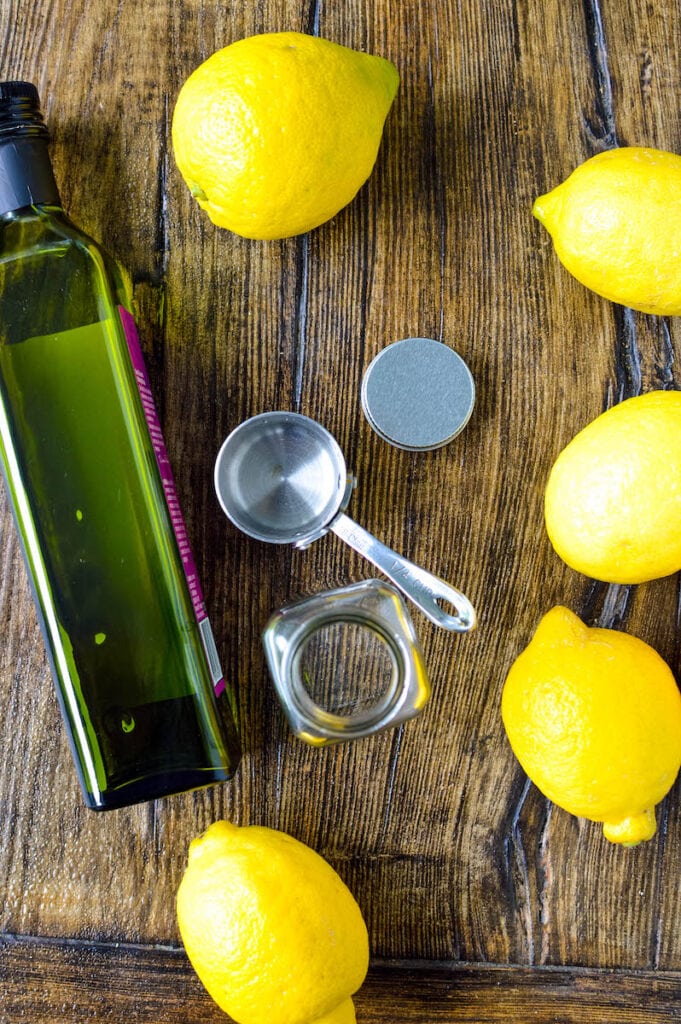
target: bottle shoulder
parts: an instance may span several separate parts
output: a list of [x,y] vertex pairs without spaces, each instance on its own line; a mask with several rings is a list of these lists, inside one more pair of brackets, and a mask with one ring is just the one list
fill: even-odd
[[129,277],[119,263],[99,244],[74,223],[61,207],[38,206],[16,211],[0,218],[0,277],[8,270],[7,264],[20,263],[24,268],[35,267],[42,277],[44,265],[54,265],[57,278],[62,280],[71,276],[92,278],[93,287],[104,292],[110,291],[112,303],[132,310],[132,287]]
[[9,212],[0,217],[0,260],[23,258],[27,250],[49,246],[70,245],[87,248],[94,243],[70,219],[61,207],[49,206],[35,206]]
[[0,338],[10,340],[63,330],[111,318],[119,305],[132,311],[131,289],[123,272],[105,250],[73,223],[60,208],[34,207],[0,218]]

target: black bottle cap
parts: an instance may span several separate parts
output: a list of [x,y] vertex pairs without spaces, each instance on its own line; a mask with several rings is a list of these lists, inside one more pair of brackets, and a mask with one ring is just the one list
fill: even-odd
[[59,194],[54,178],[47,146],[48,131],[40,109],[40,101],[38,91],[32,83],[20,81],[0,81],[0,215],[37,205],[60,205]]
[[8,81],[0,82],[0,100],[12,99],[16,98],[20,99],[23,98],[29,100],[39,107],[40,105],[39,94],[36,86],[32,83],[20,80],[12,80]]
[[31,82],[17,81],[0,82],[0,140],[9,135],[14,136],[30,136],[48,138],[48,132],[40,108],[40,100],[37,88]]

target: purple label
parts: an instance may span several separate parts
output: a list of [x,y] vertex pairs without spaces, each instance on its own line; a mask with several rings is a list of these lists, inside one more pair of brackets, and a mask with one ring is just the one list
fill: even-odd
[[197,571],[177,495],[176,488],[161,427],[155,405],[134,319],[124,307],[119,306],[119,312],[133,366],[141,400],[160,474],[170,517],[180,554],[192,602],[217,696],[225,689],[225,683],[206,610]]

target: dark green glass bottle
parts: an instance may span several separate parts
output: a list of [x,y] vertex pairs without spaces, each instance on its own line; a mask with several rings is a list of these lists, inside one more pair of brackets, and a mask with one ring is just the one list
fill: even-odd
[[204,606],[131,313],[130,294],[114,261],[69,221],[60,204],[47,149],[48,138],[35,86],[21,82],[0,82],[0,450],[6,482],[86,803],[94,809],[108,809],[230,779],[240,759],[232,697],[223,679]]

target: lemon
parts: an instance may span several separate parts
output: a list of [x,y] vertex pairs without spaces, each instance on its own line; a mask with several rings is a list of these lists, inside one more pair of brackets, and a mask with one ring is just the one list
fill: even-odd
[[675,573],[681,566],[681,392],[656,391],[628,399],[600,415],[574,437],[558,456],[549,475],[545,496],[545,522],[550,539],[558,555],[571,567],[595,579],[613,583],[635,584]]
[[355,1014],[351,995],[360,987],[368,968],[368,935],[359,907],[338,874],[316,852],[285,833],[260,826],[239,827],[219,820],[190,845],[187,867],[178,890],[177,911],[180,932],[188,956],[201,981],[218,1005],[240,1024],[355,1024]]
[[605,836],[612,842],[632,845],[652,837],[656,829],[654,808],[672,786],[681,765],[681,697],[672,673],[659,654],[643,641],[620,631],[588,627],[566,607],[556,606],[543,617],[528,647],[517,657],[506,679],[502,697],[502,716],[510,744],[523,769],[547,798],[574,815],[602,822]]
[[190,190],[215,224],[251,239],[275,239],[301,234],[326,222],[351,201],[373,170],[381,140],[384,123],[397,91],[400,76],[390,61],[299,32],[285,32],[246,37],[216,52],[190,75],[179,94],[173,114],[172,139],[176,163]]
[[656,149],[637,147],[622,147],[603,152],[584,162],[560,185],[534,202],[533,213],[551,234],[558,258],[578,281],[605,298],[647,313],[665,315],[681,315],[681,156]]

